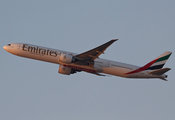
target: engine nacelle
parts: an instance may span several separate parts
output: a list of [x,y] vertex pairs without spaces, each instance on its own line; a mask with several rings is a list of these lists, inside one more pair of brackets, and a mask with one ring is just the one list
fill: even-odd
[[58,73],[66,75],[70,75],[71,73],[71,68],[66,67],[62,65],[60,65],[59,68]]
[[61,54],[58,61],[60,62],[69,64],[73,62],[74,60],[73,56],[71,55],[66,54],[62,53]]

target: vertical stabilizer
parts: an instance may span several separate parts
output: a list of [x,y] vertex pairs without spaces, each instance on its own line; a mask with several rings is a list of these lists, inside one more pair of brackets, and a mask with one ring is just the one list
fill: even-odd
[[152,61],[156,61],[146,70],[150,70],[161,69],[164,65],[172,53],[172,52],[171,52],[168,51],[164,53],[158,57],[154,60]]
[[161,69],[164,65],[172,53],[172,52],[167,51],[167,52],[164,53],[158,57],[147,64],[146,65],[135,70],[127,73],[125,74],[131,74],[140,72],[146,70],[152,70]]

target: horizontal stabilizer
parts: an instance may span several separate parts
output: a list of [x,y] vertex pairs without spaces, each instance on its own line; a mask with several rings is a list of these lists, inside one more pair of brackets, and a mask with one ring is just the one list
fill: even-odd
[[164,78],[160,78],[161,80],[168,81],[168,80]]
[[165,73],[170,70],[172,69],[169,68],[161,68],[163,69],[159,69],[149,72],[148,73],[156,75],[161,75]]

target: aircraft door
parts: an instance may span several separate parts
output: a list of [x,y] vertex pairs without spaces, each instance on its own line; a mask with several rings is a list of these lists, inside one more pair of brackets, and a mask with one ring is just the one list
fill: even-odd
[[110,66],[110,62],[108,61],[107,60],[106,66],[109,67]]

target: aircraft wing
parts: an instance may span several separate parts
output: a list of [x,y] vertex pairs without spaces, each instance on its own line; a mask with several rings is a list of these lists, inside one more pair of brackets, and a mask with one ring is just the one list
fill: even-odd
[[97,58],[99,57],[97,56],[99,56],[103,53],[104,55],[104,51],[114,42],[118,40],[119,39],[114,39],[112,40],[108,41],[110,42],[104,43],[104,44],[97,47],[86,52],[79,54],[75,56],[74,57],[79,60],[85,61],[92,62]]

